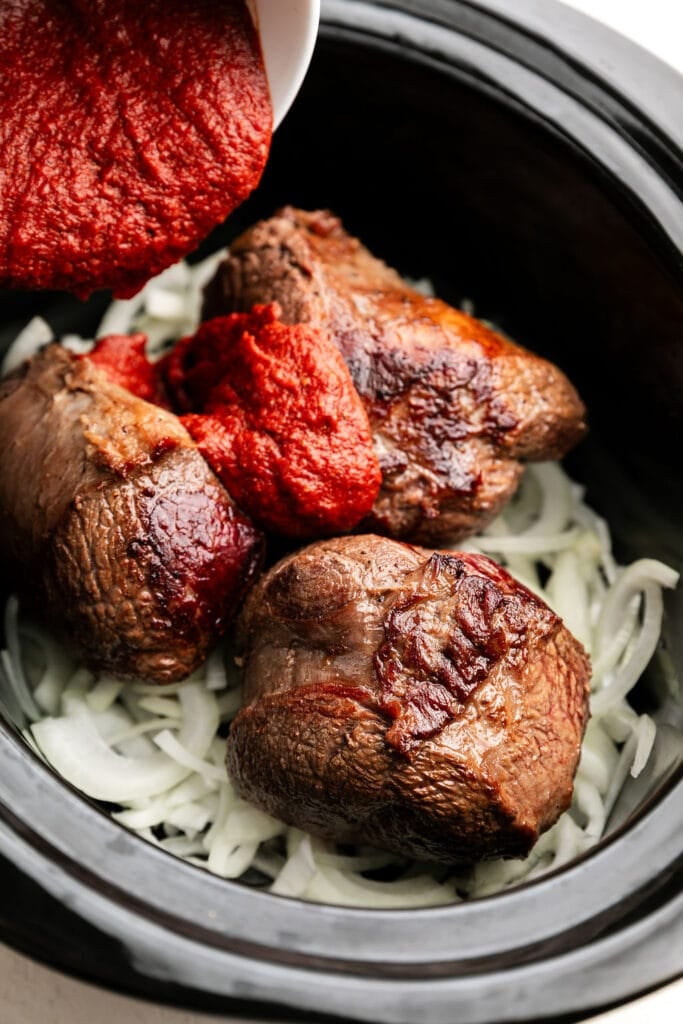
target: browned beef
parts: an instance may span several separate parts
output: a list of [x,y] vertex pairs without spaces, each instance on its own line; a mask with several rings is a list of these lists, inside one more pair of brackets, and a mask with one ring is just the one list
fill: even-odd
[[310,322],[331,332],[343,355],[368,412],[384,481],[366,529],[396,537],[438,544],[475,532],[496,515],[517,487],[524,461],[559,458],[585,433],[584,408],[571,384],[557,367],[514,344],[476,320],[414,290],[345,231],[338,219],[326,212],[307,213],[289,207],[246,232],[234,245],[205,293],[205,317],[251,308],[254,303],[278,301],[285,322]]
[[110,383],[100,370],[53,344],[0,385],[0,556],[22,594],[45,611],[49,619],[64,630],[92,666],[122,676],[168,682],[185,676],[198,666],[223,631],[259,563],[262,540],[209,469],[177,418]]
[[238,644],[244,662],[246,706],[233,722],[228,741],[228,769],[243,796],[290,824],[339,841],[370,843],[414,857],[448,862],[523,855],[569,804],[588,711],[589,662],[582,648],[545,604],[484,556],[429,551],[369,534],[319,542],[281,561],[255,587],[238,622]]

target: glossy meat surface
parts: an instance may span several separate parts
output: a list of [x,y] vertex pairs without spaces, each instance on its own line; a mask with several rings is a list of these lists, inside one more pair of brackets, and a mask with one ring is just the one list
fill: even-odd
[[249,310],[254,303],[278,301],[285,322],[306,322],[328,330],[340,349],[368,413],[383,478],[381,490],[364,528],[399,538],[434,544],[449,542],[477,531],[497,514],[517,487],[525,460],[557,459],[585,434],[585,409],[571,384],[557,367],[516,345],[473,318],[411,288],[393,271],[345,232],[339,220],[325,211],[309,213],[288,207],[269,220],[257,224],[235,242],[205,294],[204,316],[213,316],[233,310]]
[[198,666],[224,630],[260,562],[261,538],[213,475],[177,418],[110,383],[99,369],[54,344],[0,384],[0,434],[4,441],[0,463],[0,556],[20,594],[66,633],[91,666],[121,676],[169,682],[186,676]]
[[244,662],[246,705],[233,723],[228,741],[228,768],[243,795],[287,822],[339,841],[371,843],[413,857],[448,862],[523,855],[569,804],[588,712],[589,662],[582,648],[551,610],[494,563],[481,556],[430,551],[371,535],[321,541],[281,561],[255,587],[238,622],[238,646]]

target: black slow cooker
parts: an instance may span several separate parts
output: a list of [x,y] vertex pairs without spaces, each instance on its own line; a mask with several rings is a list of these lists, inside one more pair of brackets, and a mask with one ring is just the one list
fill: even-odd
[[[655,556],[683,568],[683,458],[683,84],[677,74],[624,39],[551,0],[326,0],[315,58],[302,92],[275,139],[266,175],[256,194],[206,246],[222,245],[246,225],[285,203],[334,209],[371,249],[409,276],[429,276],[447,301],[473,300],[478,313],[562,366],[579,386],[591,413],[591,437],[570,459],[570,471],[587,486],[589,500],[612,524],[620,556]],[[221,880],[169,856],[125,831],[57,778],[25,745],[15,721],[0,727],[0,846],[3,886],[1,939],[46,962],[107,986],[173,1004],[229,1013],[433,1024],[574,1020],[664,984],[683,972],[683,774],[680,742],[659,743],[643,777],[627,784],[600,846],[562,870],[500,895],[444,908],[407,911],[362,911],[300,903]],[[667,598],[665,635],[668,684],[654,670],[640,683],[635,699],[650,710],[670,738],[683,730],[683,715],[673,684],[683,667],[683,601],[679,591]],[[93,328],[104,299],[82,304],[54,295],[3,297],[3,337],[39,308],[57,330]]]

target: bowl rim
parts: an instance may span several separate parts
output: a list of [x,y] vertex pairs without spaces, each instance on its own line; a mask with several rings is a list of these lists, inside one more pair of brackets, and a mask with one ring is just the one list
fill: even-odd
[[[307,904],[257,892],[181,863],[123,829],[55,776],[17,736],[0,728],[0,851],[37,883],[127,946],[140,978],[166,978],[228,998],[263,999],[310,1010],[330,1010],[364,1019],[410,1022],[418,993],[429,980],[429,1007],[421,1003],[420,1017],[434,1024],[451,1019],[456,1005],[462,1023],[509,1020],[598,1006],[632,996],[683,973],[683,897],[667,888],[681,861],[677,824],[683,819],[683,781],[674,784],[627,829],[568,868],[487,900],[425,910],[364,911]],[[683,78],[604,26],[570,62],[574,78],[555,85],[553,76],[563,61],[558,29],[572,27],[571,43],[596,22],[551,0],[542,6],[523,0],[511,12],[503,0],[390,0],[323,0],[321,33],[386,47],[472,75],[480,89],[503,88],[509,102],[534,115],[533,83],[542,78],[551,112],[542,120],[585,154],[587,127],[595,168],[622,182],[633,203],[682,262],[683,126],[673,127],[648,106],[655,96],[672,98],[660,108],[668,117],[675,98],[683,95]],[[456,920],[469,943],[466,956],[453,957],[452,930]],[[621,986],[617,989],[599,973],[621,957]],[[640,112],[632,62],[647,65]],[[200,908],[191,894],[200,872],[206,897]],[[602,932],[628,911],[628,925],[609,935]],[[535,69],[530,65],[540,51],[548,58]],[[231,889],[230,906],[221,906],[226,885]],[[472,919],[478,918],[479,937],[472,942]],[[610,54],[609,75],[603,75],[605,48]],[[504,972],[493,960],[507,953]],[[395,927],[398,919],[407,926],[407,938]],[[541,894],[552,895],[552,916]],[[646,940],[651,948],[646,957],[638,954]],[[372,956],[367,955],[368,933],[372,933]],[[483,976],[488,1000],[480,999]],[[587,95],[578,87],[586,77]],[[585,984],[588,970],[595,985]]]

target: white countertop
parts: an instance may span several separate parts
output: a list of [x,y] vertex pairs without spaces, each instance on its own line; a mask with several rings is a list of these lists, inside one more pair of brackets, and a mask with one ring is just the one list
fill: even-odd
[[[248,1023],[232,1018],[209,1016],[160,1007],[110,993],[74,980],[35,963],[0,945],[0,1024],[136,1024],[244,1024]],[[603,21],[652,51],[683,72],[683,1],[678,0],[572,0],[569,4]],[[683,980],[619,1009],[591,1019],[591,1024],[678,1024],[683,1020]],[[280,1024],[274,1018],[262,1024]],[[509,0],[512,9],[515,0]]]
[[[81,983],[35,963],[7,948],[0,946],[0,1019],[3,1024],[256,1024],[240,1018],[197,1014],[144,1003]],[[683,980],[611,1012],[586,1020],[583,1024],[679,1024],[683,1019]],[[275,1018],[261,1019],[258,1024],[284,1024]]]

